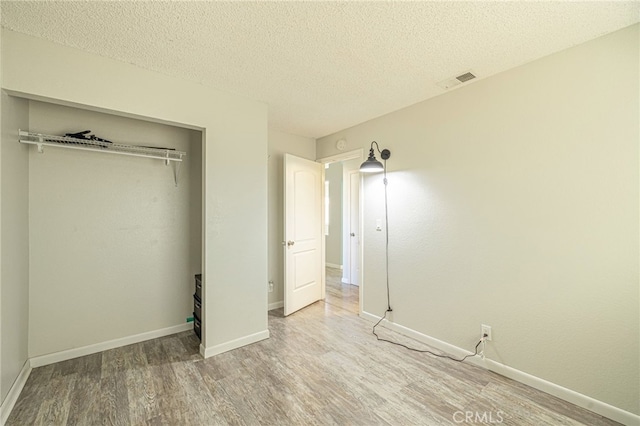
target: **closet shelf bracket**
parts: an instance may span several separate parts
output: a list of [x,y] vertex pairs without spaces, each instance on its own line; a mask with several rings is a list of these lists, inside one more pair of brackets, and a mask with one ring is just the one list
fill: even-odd
[[39,153],[44,153],[44,146],[52,146],[64,148],[105,153],[117,154],[163,160],[166,165],[173,164],[174,177],[175,185],[178,186],[180,164],[187,152],[179,151],[174,149],[134,145],[119,144],[99,140],[72,138],[74,137],[49,135],[19,130],[19,143],[36,145]]

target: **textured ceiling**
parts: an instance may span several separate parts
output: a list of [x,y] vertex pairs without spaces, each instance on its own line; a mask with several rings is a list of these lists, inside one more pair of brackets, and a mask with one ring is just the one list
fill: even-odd
[[109,2],[1,1],[2,26],[166,74],[194,81],[269,104],[270,128],[293,134],[311,137],[320,137],[443,93],[436,83],[470,70],[483,78],[630,25],[640,20],[640,2],[244,2],[170,2],[114,1]]

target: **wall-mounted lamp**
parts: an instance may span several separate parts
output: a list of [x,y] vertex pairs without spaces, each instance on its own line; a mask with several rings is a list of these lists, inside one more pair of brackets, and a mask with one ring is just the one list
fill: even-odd
[[377,141],[373,141],[371,144],[369,156],[367,160],[361,164],[359,171],[363,173],[370,173],[381,172],[385,170],[385,166],[381,162],[376,159],[374,149],[374,143],[376,148],[380,154],[382,160],[384,160],[386,165],[386,160],[390,158],[390,152],[387,148],[380,151]]
[[[388,312],[392,312],[390,301],[389,282],[389,231],[387,187],[388,183],[386,173],[386,160],[390,158],[390,152],[387,148],[380,151],[377,141],[372,141],[368,159],[361,164],[359,171],[362,173],[367,173],[384,172],[384,176],[383,180],[384,186],[385,229],[385,237],[386,241],[385,256],[386,264],[385,268],[386,276],[387,302],[388,306],[381,320],[374,326],[373,333],[379,341],[380,339],[375,331],[376,326],[385,318]],[[384,163],[384,165],[376,159],[374,149],[374,143]]]

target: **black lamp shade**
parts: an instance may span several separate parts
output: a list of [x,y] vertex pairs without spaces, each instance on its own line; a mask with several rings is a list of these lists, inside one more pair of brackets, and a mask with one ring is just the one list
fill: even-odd
[[375,159],[369,159],[363,163],[362,164],[360,168],[360,172],[365,173],[372,173],[381,172],[384,170],[383,166],[379,161],[374,158]]

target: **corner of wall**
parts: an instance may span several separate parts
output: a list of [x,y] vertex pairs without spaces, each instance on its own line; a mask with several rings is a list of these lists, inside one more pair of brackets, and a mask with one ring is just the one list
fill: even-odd
[[18,143],[18,129],[28,127],[28,105],[25,100],[14,98],[2,91],[0,94],[2,107],[0,146],[0,260],[2,268],[0,270],[1,299],[0,336],[0,367],[2,371],[0,400],[5,400],[28,357],[28,330],[29,318],[28,295],[29,291],[28,214],[28,156],[24,146]]
[[28,358],[24,364],[17,377],[8,391],[6,397],[0,405],[0,425],[4,425],[8,419],[19,397],[21,392],[25,385],[32,370],[32,367]]

